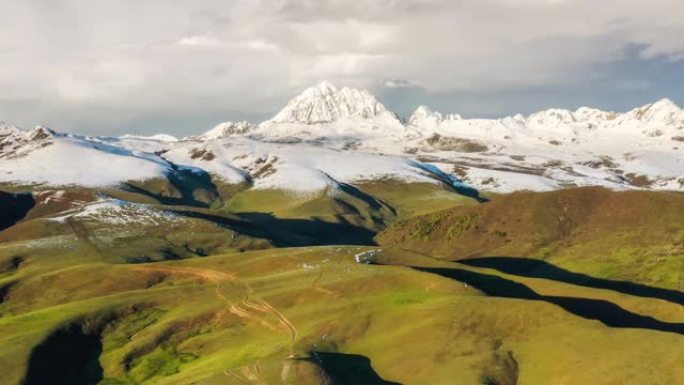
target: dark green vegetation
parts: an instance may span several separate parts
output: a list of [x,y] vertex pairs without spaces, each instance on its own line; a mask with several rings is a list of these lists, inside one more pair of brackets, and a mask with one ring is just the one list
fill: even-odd
[[[678,384],[684,374],[684,195],[664,192],[615,192],[591,188],[494,196],[485,204],[435,185],[407,185],[389,181],[361,184],[308,196],[223,185],[197,174],[182,181],[150,181],[99,191],[69,187],[60,192],[31,187],[33,203],[13,214],[0,234],[0,371],[3,384],[78,384],[83,385],[184,384],[366,384],[370,385],[415,384],[533,385],[543,384]],[[0,196],[0,208],[14,207],[8,194]],[[20,192],[28,187],[2,186],[5,191]]]

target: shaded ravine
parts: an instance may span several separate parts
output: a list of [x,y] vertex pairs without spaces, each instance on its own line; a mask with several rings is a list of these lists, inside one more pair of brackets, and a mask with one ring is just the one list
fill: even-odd
[[674,290],[653,287],[627,281],[621,281],[597,278],[587,275],[566,270],[542,260],[516,257],[479,257],[475,259],[460,260],[459,263],[474,267],[491,268],[512,275],[534,278],[540,278],[567,283],[575,285],[599,289],[606,289],[634,296],[649,298],[660,299],[684,306],[684,293]]
[[553,304],[573,314],[586,319],[596,320],[609,327],[624,328],[638,328],[684,335],[684,323],[669,323],[660,321],[654,318],[633,313],[609,301],[574,297],[552,296],[541,295],[523,284],[494,275],[485,274],[457,268],[441,268],[415,267],[411,268],[421,271],[435,274],[470,285],[488,295],[506,298],[510,298],[541,301]]
[[30,193],[26,193],[14,194],[0,191],[0,231],[1,231],[12,226],[24,218],[35,204],[35,200]]
[[99,359],[102,349],[102,345],[99,332],[95,331],[87,331],[83,325],[74,323],[56,331],[34,348],[30,355],[26,375],[22,383],[24,385],[96,385],[103,379],[103,369],[100,364]]
[[322,352],[312,351],[311,356],[320,366],[329,377],[334,385],[354,385],[358,384],[371,385],[402,385],[398,383],[384,380],[374,369],[371,364],[371,360],[366,356],[355,354],[347,354],[335,352]]
[[269,213],[242,213],[236,214],[239,219],[220,215],[190,210],[168,210],[177,215],[210,221],[218,225],[246,235],[268,239],[274,242],[277,247],[287,247],[333,245],[375,245],[373,238],[377,232],[362,227],[347,223],[332,223],[315,218],[311,219],[299,219],[279,218]]
[[467,185],[462,181],[456,177],[450,174],[444,172],[434,165],[415,160],[410,163],[415,167],[425,171],[435,176],[439,180],[452,188],[459,194],[473,199],[480,203],[485,203],[490,200],[482,196],[478,190],[471,186]]

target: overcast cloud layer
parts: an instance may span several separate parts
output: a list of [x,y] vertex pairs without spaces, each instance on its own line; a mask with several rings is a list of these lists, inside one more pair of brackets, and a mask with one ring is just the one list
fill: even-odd
[[587,104],[618,111],[665,96],[684,103],[684,2],[678,0],[381,0],[369,1],[329,0],[208,0],[178,1],[0,0],[0,119],[26,126],[45,124],[57,129],[95,134],[150,133],[161,131],[179,135],[203,131],[223,120],[263,120],[275,114],[290,97],[320,80],[370,89],[390,108],[406,116],[419,104],[429,104],[435,109],[467,115],[499,116],[557,106],[572,108]]

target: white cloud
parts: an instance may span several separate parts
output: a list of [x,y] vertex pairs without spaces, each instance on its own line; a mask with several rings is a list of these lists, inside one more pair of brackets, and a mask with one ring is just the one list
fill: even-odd
[[257,51],[276,51],[279,49],[277,45],[274,44],[264,40],[258,39],[254,40],[251,40],[244,43],[246,47],[247,47],[252,50]]
[[[128,110],[140,116],[161,116],[187,109],[198,115],[202,111],[243,111],[246,116],[266,116],[278,110],[281,103],[302,87],[323,79],[351,86],[392,88],[420,86],[426,93],[473,92],[507,92],[522,88],[573,85],[578,78],[599,75],[593,73],[600,64],[622,59],[625,49],[639,45],[643,59],[676,60],[684,59],[684,3],[678,0],[633,0],[613,1],[563,0],[381,0],[354,2],[339,0],[275,0],[245,1],[201,0],[190,2],[170,0],[103,2],[68,0],[57,2],[35,0],[21,1],[1,0],[4,18],[0,26],[0,111],[2,120],[18,119],[37,123],[63,122],[67,105],[70,113],[88,110],[92,105],[109,106],[114,111]],[[30,108],[14,109],[16,103],[41,105],[49,122],[33,121]]]
[[213,47],[219,47],[225,44],[221,40],[209,33],[191,36],[181,38],[178,42],[179,45],[184,46]]
[[417,87],[417,85],[410,81],[403,79],[387,79],[389,80],[384,80],[381,82],[383,86],[384,87],[394,89]]

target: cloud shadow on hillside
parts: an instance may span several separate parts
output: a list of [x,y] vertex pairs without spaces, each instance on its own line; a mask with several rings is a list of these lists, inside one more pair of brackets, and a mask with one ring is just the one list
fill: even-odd
[[30,355],[24,385],[94,385],[100,383],[103,377],[103,369],[98,361],[102,351],[102,344],[99,336],[95,333],[86,333],[80,324],[72,324],[55,332],[34,348]]
[[611,302],[603,300],[573,297],[553,296],[540,295],[525,285],[498,276],[486,274],[455,268],[440,268],[412,267],[417,270],[435,274],[470,285],[488,295],[499,297],[541,301],[556,305],[569,312],[582,318],[599,321],[608,327],[625,328],[636,328],[673,333],[684,335],[684,323],[669,323],[660,321],[651,317],[630,312]]
[[249,212],[236,214],[239,219],[188,210],[172,210],[173,213],[188,217],[208,220],[220,226],[234,230],[245,235],[269,239],[274,242],[276,246],[287,246],[291,247],[308,246],[339,245],[375,245],[373,238],[376,234],[374,231],[346,222],[340,216],[339,223],[324,221],[316,218],[308,219],[299,219],[279,218],[270,213]]
[[2,191],[0,191],[0,231],[1,231],[12,226],[24,218],[35,205],[35,200],[30,193],[13,194]]
[[348,354],[333,352],[311,352],[312,356],[331,379],[333,384],[346,385],[353,385],[357,384],[372,385],[402,385],[399,383],[384,380],[374,369],[369,358],[365,356],[354,354]]
[[674,290],[653,287],[632,282],[597,278],[583,274],[569,271],[541,260],[517,257],[483,257],[474,259],[462,260],[458,262],[469,266],[494,269],[508,274],[533,278],[540,278],[567,283],[575,285],[599,289],[606,289],[629,295],[665,300],[684,307],[684,293]]

